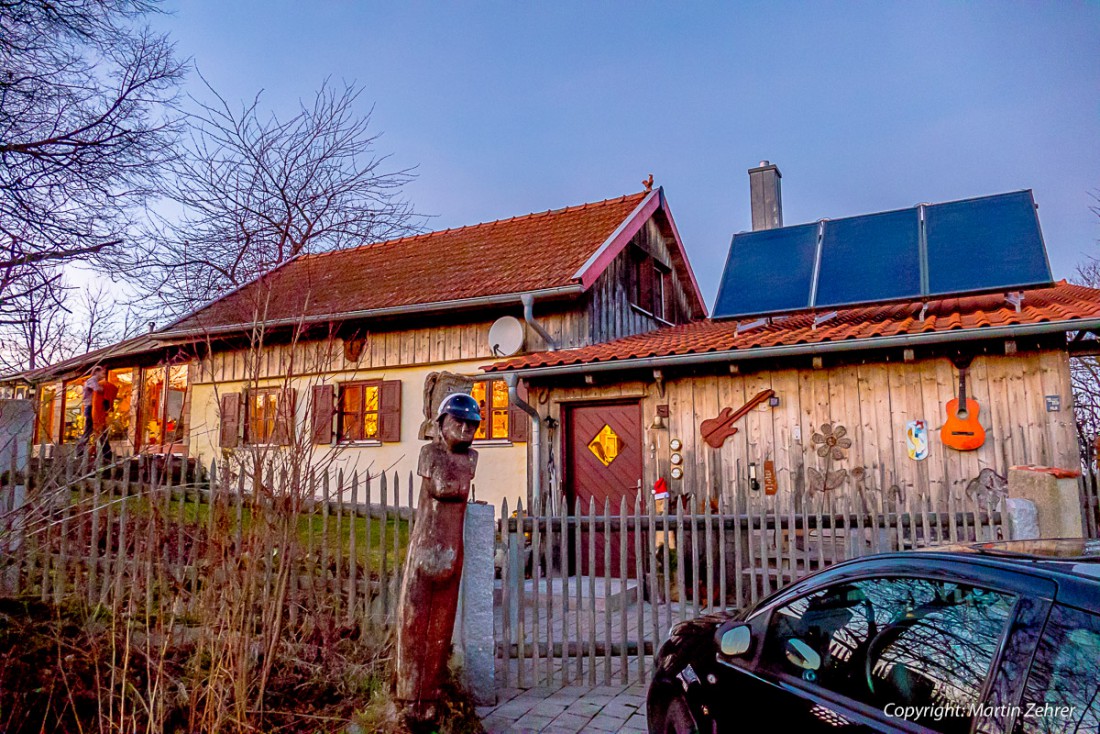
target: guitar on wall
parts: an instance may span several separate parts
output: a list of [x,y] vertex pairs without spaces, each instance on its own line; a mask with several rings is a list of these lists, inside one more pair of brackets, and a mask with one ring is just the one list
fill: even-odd
[[945,407],[947,418],[941,430],[941,439],[944,445],[960,451],[972,451],[982,446],[985,441],[985,431],[978,420],[980,409],[977,401],[967,397],[966,386],[967,367],[959,364],[959,396],[948,401]]

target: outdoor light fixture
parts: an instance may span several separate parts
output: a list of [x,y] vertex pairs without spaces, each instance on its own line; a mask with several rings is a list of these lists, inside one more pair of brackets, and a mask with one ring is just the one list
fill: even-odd
[[757,476],[757,466],[755,462],[749,462],[748,469],[750,488],[754,491],[759,491],[760,485]]

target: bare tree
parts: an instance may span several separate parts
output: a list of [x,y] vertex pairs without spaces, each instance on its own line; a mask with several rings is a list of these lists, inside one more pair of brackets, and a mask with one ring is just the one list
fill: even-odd
[[200,104],[188,119],[191,134],[160,195],[183,213],[177,220],[155,219],[149,249],[127,269],[136,274],[144,291],[157,297],[160,309],[178,315],[223,294],[298,255],[377,241],[411,231],[413,212],[400,190],[412,177],[412,171],[386,169],[387,156],[375,152],[378,135],[370,131],[370,112],[357,112],[362,89],[348,84],[337,86],[326,80],[311,100],[286,119],[261,109],[261,94],[237,109],[207,85],[213,102]]
[[69,293],[57,267],[48,268],[42,267],[20,279],[20,286],[25,290],[13,301],[16,305],[9,309],[4,320],[0,322],[0,368],[5,374],[35,369],[66,358],[72,354],[72,314],[65,302]]
[[[1079,441],[1082,462],[1087,468],[1096,464],[1100,447],[1100,356],[1082,354],[1071,359],[1071,379],[1074,398],[1075,418]],[[1077,266],[1075,282],[1094,288],[1100,288],[1100,256],[1090,255]],[[1089,208],[1100,218],[1100,192],[1091,194],[1096,204]]]
[[38,268],[75,260],[96,260],[106,255],[106,250],[126,240],[133,230],[136,212],[149,196],[157,172],[171,154],[175,127],[169,114],[185,66],[176,59],[169,40],[140,25],[145,15],[156,8],[156,0],[0,0],[0,313],[19,310],[16,303],[29,287],[22,282],[39,283]]

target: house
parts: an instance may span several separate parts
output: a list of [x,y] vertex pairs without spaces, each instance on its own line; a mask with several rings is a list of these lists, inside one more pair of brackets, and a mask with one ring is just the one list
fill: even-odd
[[704,318],[706,310],[662,188],[648,190],[603,201],[297,258],[160,330],[39,375],[39,402],[52,421],[42,422],[38,442],[72,444],[80,429],[78,378],[97,359],[112,368],[111,377],[133,387],[117,410],[127,414],[129,423],[117,431],[123,452],[182,452],[204,464],[253,446],[309,446],[310,461],[318,466],[357,470],[413,472],[419,452],[422,398],[428,373],[446,371],[478,377],[473,394],[483,403],[485,419],[474,442],[482,454],[475,487],[478,500],[520,499],[525,492],[530,421],[499,377],[478,374],[478,367],[495,356],[576,348]]
[[[946,510],[951,488],[963,492],[988,468],[1001,475],[1018,463],[1075,468],[1079,462],[1068,361],[1083,335],[1100,327],[1100,291],[1052,280],[1031,191],[783,227],[779,169],[767,162],[750,171],[754,231],[734,236],[713,317],[568,349],[517,356],[485,366],[488,375],[521,377],[544,419],[560,424],[561,430],[536,459],[544,469],[557,464],[550,491],[575,511],[603,505],[633,507],[639,492],[660,491],[695,499],[697,508],[736,496],[778,507],[797,507],[808,494],[859,502],[866,492]],[[943,432],[948,402],[962,393],[977,404],[968,426]]]

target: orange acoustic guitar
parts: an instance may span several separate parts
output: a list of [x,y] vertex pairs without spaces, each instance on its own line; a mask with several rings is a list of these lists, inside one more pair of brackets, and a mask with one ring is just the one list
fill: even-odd
[[960,451],[976,450],[985,443],[985,432],[978,419],[980,410],[977,401],[968,398],[966,391],[966,368],[959,366],[959,395],[946,403],[947,420],[941,430],[941,439],[944,445]]

